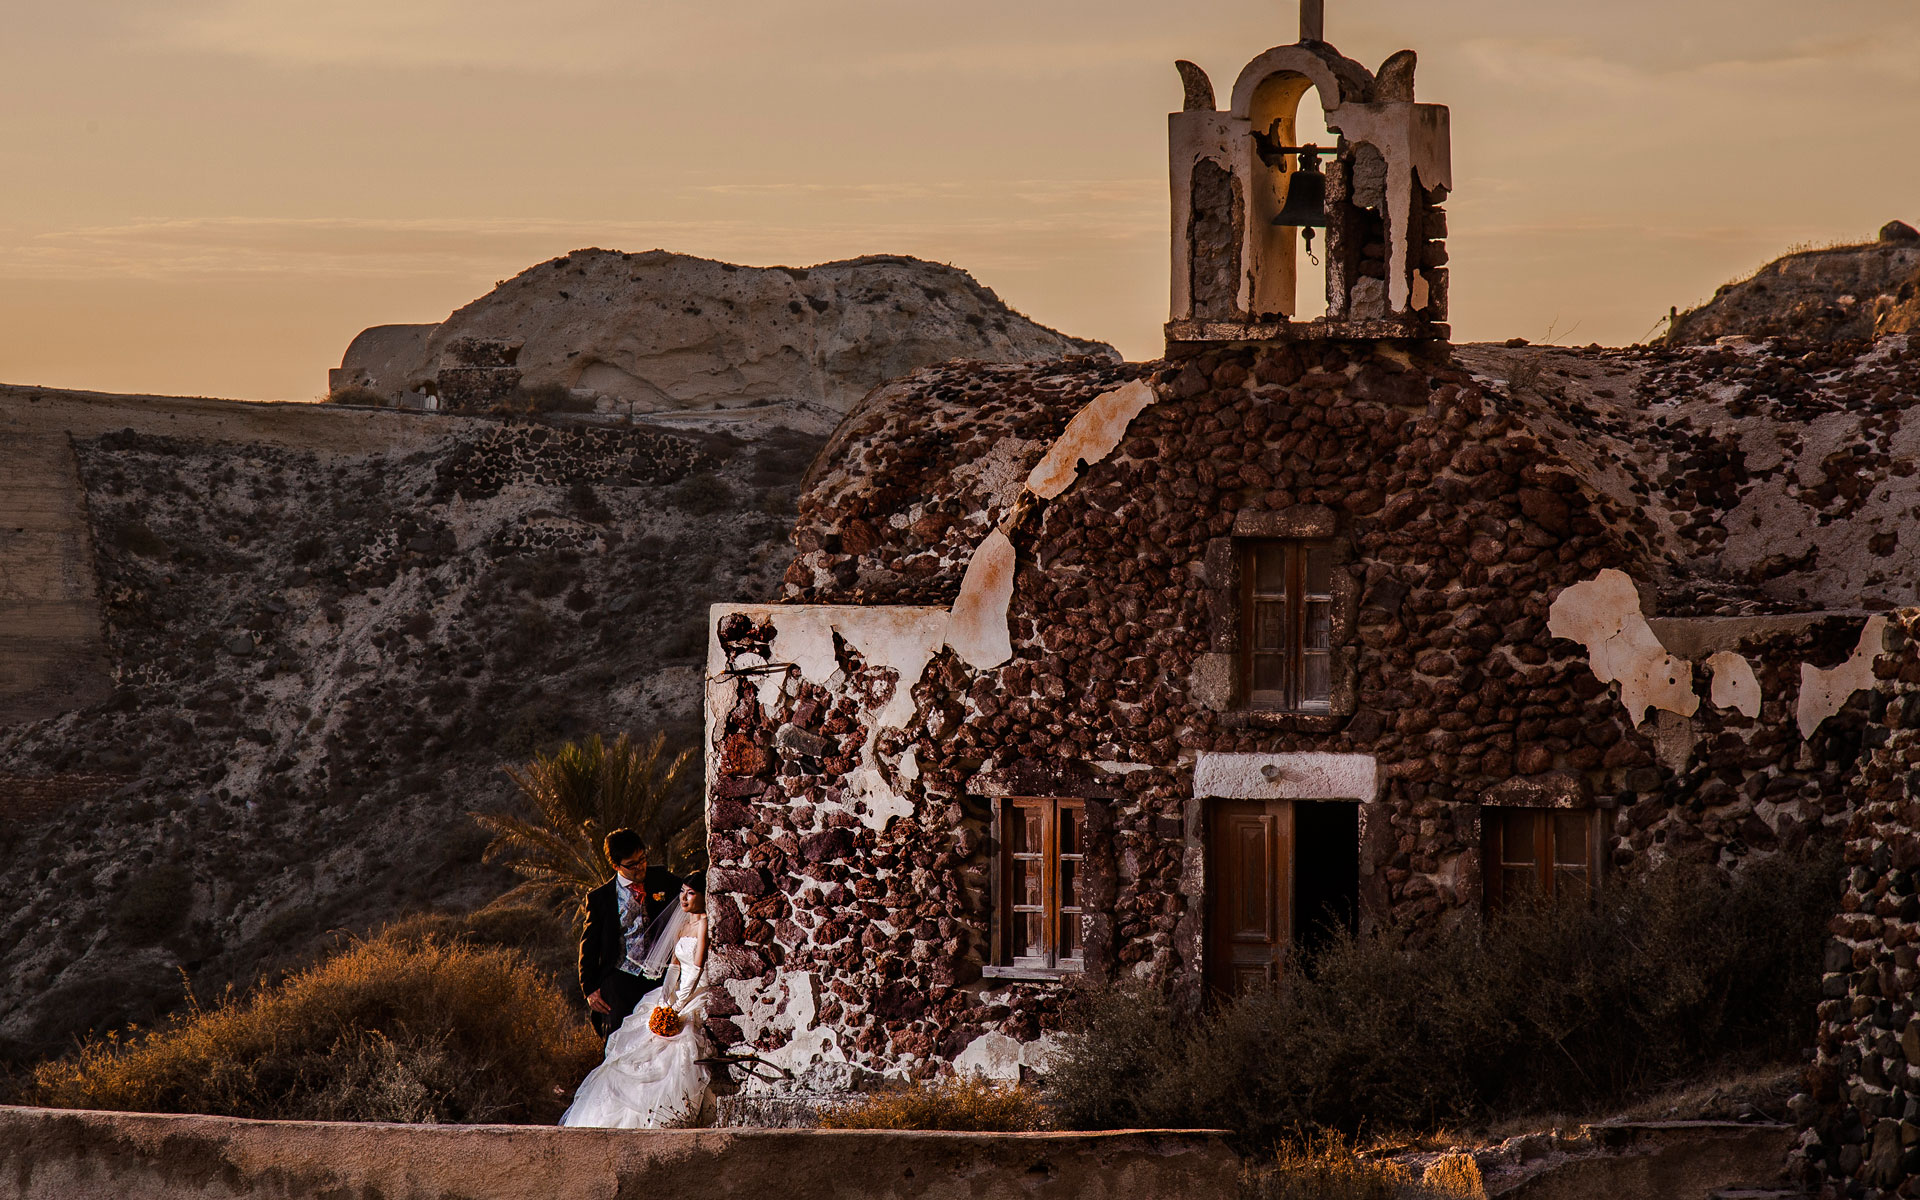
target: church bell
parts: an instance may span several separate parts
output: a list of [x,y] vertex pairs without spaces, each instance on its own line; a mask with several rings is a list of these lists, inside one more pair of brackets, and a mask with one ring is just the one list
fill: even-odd
[[1326,178],[1320,167],[1317,153],[1309,146],[1300,149],[1298,168],[1287,176],[1287,186],[1284,205],[1272,221],[1272,225],[1308,228],[1326,228],[1328,223],[1326,213]]

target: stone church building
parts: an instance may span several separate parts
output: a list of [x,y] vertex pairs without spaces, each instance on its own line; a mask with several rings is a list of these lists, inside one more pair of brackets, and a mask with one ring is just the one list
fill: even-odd
[[[865,1071],[922,1076],[953,1062],[1006,1075],[1038,1060],[1069,977],[1147,976],[1196,1000],[1271,977],[1287,955],[1336,929],[1433,926],[1530,894],[1581,894],[1666,857],[1726,865],[1850,835],[1851,887],[1829,967],[1815,1166],[1831,1172],[1900,1157],[1914,1014],[1916,754],[1920,580],[1920,345],[1908,338],[1818,347],[1779,341],[1618,350],[1449,345],[1446,320],[1447,109],[1416,101],[1410,51],[1372,71],[1327,46],[1310,11],[1299,42],[1256,56],[1219,109],[1205,74],[1184,63],[1185,107],[1170,117],[1174,294],[1162,361],[951,362],[878,388],[846,417],[808,476],[781,601],[715,606],[707,674],[709,879],[715,963],[727,994],[710,1029],[826,1088]],[[1324,316],[1297,302],[1308,230],[1324,260]],[[1295,133],[1300,103],[1319,104],[1334,145],[1304,146]]]

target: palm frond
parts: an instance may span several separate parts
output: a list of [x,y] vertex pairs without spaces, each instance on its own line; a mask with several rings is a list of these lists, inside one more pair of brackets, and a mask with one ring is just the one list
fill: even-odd
[[608,831],[624,827],[640,833],[654,860],[682,873],[704,866],[705,846],[699,794],[686,770],[695,753],[688,748],[666,760],[665,734],[655,734],[642,747],[624,733],[609,742],[597,734],[503,771],[517,788],[522,812],[505,814],[471,813],[472,820],[492,836],[483,859],[503,864],[524,880],[504,895],[546,904],[577,922],[583,920],[584,896],[614,873],[600,843]]

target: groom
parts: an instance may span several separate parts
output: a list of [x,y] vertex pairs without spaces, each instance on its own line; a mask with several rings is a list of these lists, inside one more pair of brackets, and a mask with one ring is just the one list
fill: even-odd
[[616,1030],[648,991],[661,984],[661,978],[641,975],[645,949],[641,937],[653,919],[669,906],[678,902],[682,881],[664,867],[649,866],[647,847],[638,832],[623,828],[607,833],[602,847],[616,870],[616,877],[588,893],[586,920],[579,951],[579,980],[596,1030],[604,1037]]

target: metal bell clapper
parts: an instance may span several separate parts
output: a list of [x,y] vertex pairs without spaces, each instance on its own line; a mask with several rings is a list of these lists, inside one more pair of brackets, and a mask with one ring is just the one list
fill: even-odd
[[[1301,228],[1306,251],[1311,259],[1313,228],[1327,228],[1326,203],[1326,178],[1319,164],[1320,155],[1336,153],[1311,144],[1300,146],[1285,146],[1279,136],[1279,123],[1277,119],[1267,132],[1253,132],[1257,155],[1266,165],[1283,173],[1286,183],[1284,199],[1280,212],[1270,221],[1273,226],[1287,226]],[[1298,155],[1298,166],[1291,171],[1287,170],[1288,155]]]

